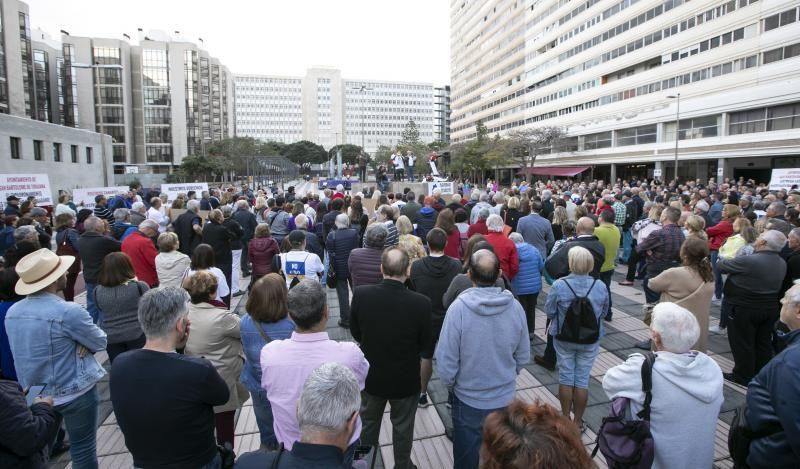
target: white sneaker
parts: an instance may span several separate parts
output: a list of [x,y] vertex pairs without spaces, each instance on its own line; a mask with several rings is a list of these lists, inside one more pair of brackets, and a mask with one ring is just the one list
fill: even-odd
[[720,326],[716,325],[715,326],[711,326],[709,329],[709,332],[717,334],[723,334],[726,332],[726,328],[721,328]]
[[719,306],[721,305],[721,299],[713,298],[711,302],[712,305]]

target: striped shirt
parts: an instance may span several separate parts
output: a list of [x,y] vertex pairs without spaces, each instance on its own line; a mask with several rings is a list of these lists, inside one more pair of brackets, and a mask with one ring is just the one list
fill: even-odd
[[98,218],[107,220],[108,222],[113,223],[114,219],[113,214],[107,207],[103,207],[96,205],[94,209],[94,216],[98,217]]

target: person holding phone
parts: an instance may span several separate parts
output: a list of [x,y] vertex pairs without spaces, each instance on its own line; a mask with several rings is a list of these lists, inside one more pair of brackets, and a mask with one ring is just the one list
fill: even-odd
[[31,386],[26,395],[18,383],[8,380],[0,380],[0,443],[0,467],[22,467],[32,469],[46,468],[51,445],[54,441],[61,424],[61,418],[53,408],[53,398],[43,397],[42,393],[47,387],[43,385]]

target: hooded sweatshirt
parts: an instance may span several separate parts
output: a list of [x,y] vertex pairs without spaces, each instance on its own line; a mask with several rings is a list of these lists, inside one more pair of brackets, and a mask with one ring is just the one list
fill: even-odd
[[160,287],[173,286],[180,287],[182,281],[190,266],[190,257],[176,250],[171,252],[163,252],[158,254],[155,259],[156,270]]
[[[697,351],[681,354],[662,351],[657,353],[652,375],[653,379],[651,411],[651,430],[655,445],[655,459],[652,469],[691,468],[707,468],[713,466],[715,436],[717,420],[723,400],[723,376],[719,365],[707,355]],[[624,397],[631,399],[631,414],[640,412],[644,399],[641,378],[641,367],[645,357],[637,353],[631,355],[626,362],[608,370],[603,380],[603,387],[609,398]]]
[[272,260],[274,256],[280,254],[280,249],[276,240],[270,237],[265,238],[255,238],[251,239],[248,245],[248,258],[252,265],[253,272],[256,277],[263,276],[272,272]]
[[436,353],[437,373],[447,386],[453,386],[454,394],[467,406],[478,409],[498,409],[506,406],[514,399],[516,378],[520,369],[530,361],[530,342],[524,310],[509,291],[496,287],[475,287],[464,291],[448,308]]
[[426,206],[419,210],[419,213],[417,219],[417,230],[416,234],[422,239],[425,244],[427,233],[432,230],[435,226],[438,214],[433,208]]
[[426,296],[431,300],[432,310],[432,319],[442,321],[445,315],[446,310],[443,304],[443,296],[450,285],[454,277],[460,273],[461,269],[461,264],[456,260],[448,256],[444,255],[439,257],[427,256],[422,258],[417,261],[412,263],[410,277],[414,290]]

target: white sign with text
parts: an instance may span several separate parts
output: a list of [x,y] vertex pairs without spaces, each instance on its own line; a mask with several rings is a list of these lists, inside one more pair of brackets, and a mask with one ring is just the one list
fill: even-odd
[[38,206],[54,206],[48,174],[0,174],[0,208],[4,209],[6,204],[7,197],[14,195],[23,201],[32,196],[36,198]]
[[441,195],[445,196],[446,195],[454,195],[454,182],[434,182],[428,183],[428,189],[427,194],[432,195],[435,190],[438,189],[441,191]]
[[208,191],[208,183],[176,183],[172,184],[161,184],[161,193],[166,193],[168,198],[168,202],[174,201],[180,193],[186,194],[190,191],[195,191],[197,194],[197,199],[200,199],[201,193],[204,191]]
[[794,186],[800,187],[800,168],[787,168],[785,169],[773,169],[769,186],[769,190],[780,190],[782,189],[786,190],[790,189]]
[[118,194],[129,191],[129,186],[116,186],[114,187],[77,188],[73,190],[72,198],[75,205],[81,207],[89,209],[94,209],[95,205],[95,197],[98,195],[104,195],[108,200]]

